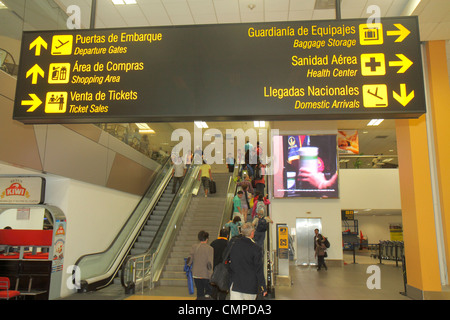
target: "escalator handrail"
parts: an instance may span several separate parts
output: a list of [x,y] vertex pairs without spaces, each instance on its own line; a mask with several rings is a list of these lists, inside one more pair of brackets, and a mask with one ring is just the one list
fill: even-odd
[[[155,259],[154,258],[152,269],[158,268],[156,270],[152,270],[152,282],[156,282],[159,278],[159,277],[167,259],[169,253],[178,232],[179,228],[176,226],[181,224],[184,218],[190,202],[192,198],[192,189],[197,183],[197,177],[199,173],[200,165],[194,165],[194,169],[191,174],[192,179],[184,179],[187,180],[186,184],[191,183],[191,188],[186,190],[188,191],[182,195],[187,198],[183,204],[180,200],[172,211],[174,211],[171,215],[166,228],[158,245],[154,253]],[[180,206],[182,203],[185,207]],[[161,250],[164,248],[165,251]],[[158,267],[158,262],[160,264]]]
[[[150,191],[154,189],[156,184],[156,188],[157,190],[162,181],[166,180],[164,184],[168,184],[167,175],[169,174],[171,175],[172,168],[170,156],[164,163],[158,171],[157,175],[152,181],[152,182],[138,203],[135,207],[125,223],[122,226],[122,227],[110,244],[105,250],[93,253],[83,255],[76,261],[75,265],[79,266],[79,265],[86,257],[90,257],[96,255],[100,255],[105,253],[109,251],[118,240],[123,231],[134,215],[135,213],[146,198]],[[146,213],[147,216],[151,211],[151,210],[157,202],[155,199],[160,197],[160,192],[153,194],[149,201],[149,205],[142,211]],[[123,251],[123,245],[118,252],[118,254]],[[129,237],[123,242],[125,243],[129,241]],[[138,221],[143,219],[141,217]],[[84,281],[88,281],[85,278]],[[151,206],[150,211],[149,206]],[[113,259],[116,260],[117,258]]]

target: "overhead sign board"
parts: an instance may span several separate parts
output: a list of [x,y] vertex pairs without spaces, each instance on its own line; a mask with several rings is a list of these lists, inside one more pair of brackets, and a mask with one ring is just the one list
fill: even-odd
[[365,20],[300,21],[266,23],[108,29],[24,32],[23,37],[13,119],[27,123],[120,122],[257,119],[261,120],[387,118],[413,118],[425,113],[425,99],[417,17],[384,18],[378,23],[369,23]]

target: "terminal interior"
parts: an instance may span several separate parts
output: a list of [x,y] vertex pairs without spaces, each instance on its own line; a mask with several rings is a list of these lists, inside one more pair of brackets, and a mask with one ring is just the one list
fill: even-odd
[[[32,275],[11,283],[30,293],[26,298],[61,299],[132,299],[193,298],[187,291],[186,278],[179,266],[183,262],[173,262],[178,267],[163,269],[170,259],[183,259],[187,253],[178,248],[177,226],[187,224],[195,236],[201,227],[211,228],[210,241],[216,238],[220,227],[228,220],[232,204],[229,198],[235,195],[237,170],[229,173],[226,163],[228,141],[236,158],[241,142],[229,134],[235,132],[256,133],[255,140],[260,141],[271,159],[278,156],[272,138],[277,135],[311,136],[338,135],[341,131],[357,133],[359,152],[337,152],[335,161],[338,174],[338,197],[327,199],[274,198],[275,175],[267,175],[265,192],[271,201],[270,216],[274,222],[269,231],[265,248],[266,275],[273,291],[273,299],[408,299],[404,293],[403,229],[399,177],[399,155],[396,119],[299,121],[260,121],[256,113],[255,118],[242,121],[203,121],[203,126],[193,122],[130,122],[78,124],[47,124],[25,125],[11,119],[22,31],[39,30],[66,30],[70,20],[69,5],[76,4],[81,10],[80,26],[83,30],[92,26],[91,5],[94,1],[51,0],[47,1],[15,0],[0,0],[0,81],[4,84],[0,97],[2,132],[12,132],[4,142],[0,156],[0,175],[7,177],[37,176],[45,178],[45,204],[28,206],[2,205],[0,209],[0,228],[54,230],[62,221],[65,229],[64,268],[73,267],[72,271],[77,275],[76,266],[81,270],[81,286],[69,285],[70,272],[60,274],[59,278],[45,277],[49,270],[44,258],[35,260],[43,262]],[[191,1],[126,1],[96,0],[94,28],[125,28],[129,27],[298,20],[336,19],[335,1],[268,1],[221,1],[217,0]],[[381,8],[382,16],[419,15],[421,40],[445,40],[448,55],[450,33],[446,27],[450,6],[446,1],[345,1],[341,4],[342,18],[367,18],[367,6],[374,4]],[[205,199],[196,177],[199,167],[192,166],[174,197],[170,195],[171,165],[170,156],[180,145],[175,132],[190,137],[189,147],[193,151],[200,145],[204,152],[210,152],[219,163],[212,163],[212,174],[217,184],[217,193]],[[316,260],[309,249],[316,227],[333,243],[328,250],[328,279],[316,271]],[[153,235],[145,234],[142,219],[166,197],[176,205],[170,206],[158,220],[157,232]],[[368,266],[382,267],[382,290],[370,290],[366,283]],[[287,226],[289,233],[288,255],[280,262],[277,235],[277,226]],[[213,220],[212,224],[189,225],[184,219],[197,209],[209,215],[202,222]],[[40,248],[42,254],[55,253],[51,241]],[[144,242],[144,250],[135,242],[140,236]],[[182,237],[193,237],[189,232]]]

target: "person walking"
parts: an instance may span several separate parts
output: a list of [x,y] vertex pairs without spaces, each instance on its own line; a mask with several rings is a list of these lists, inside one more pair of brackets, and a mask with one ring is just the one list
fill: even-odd
[[[212,241],[210,245],[214,251],[214,258],[213,269],[223,261],[223,256],[224,252],[227,247],[228,243],[228,231],[225,227],[219,231],[219,236],[216,240]],[[226,291],[222,291],[216,286],[212,286],[212,298],[216,300],[225,300],[227,293]]]
[[264,244],[265,236],[269,226],[269,223],[273,223],[273,222],[268,216],[264,216],[264,211],[257,211],[257,217],[253,220],[252,225],[253,225],[255,229],[254,238],[255,243],[259,245],[262,248],[264,248]]
[[234,237],[239,235],[240,233],[240,229],[239,229],[242,225],[241,219],[240,216],[236,215],[234,218],[227,223],[226,222],[225,227],[230,228],[230,240]]
[[244,197],[243,191],[239,190],[241,191],[236,192],[238,193],[234,196],[233,201],[233,218],[237,216],[238,216],[242,219],[241,220],[244,218],[242,208],[242,200],[246,200],[242,198]]
[[314,250],[316,250],[317,242],[318,240],[322,241],[322,236],[319,232],[319,229],[315,228],[317,229],[314,229],[314,234],[315,232],[314,238],[314,242],[313,240],[314,246]]
[[207,197],[210,186],[210,181],[212,181],[211,166],[208,164],[207,164],[205,160],[203,160],[203,164],[200,167],[198,179],[200,182],[200,177],[204,189],[205,197]]
[[175,155],[173,161],[173,179],[172,194],[176,194],[175,193],[177,189],[177,183],[180,187],[181,185],[186,172],[186,167],[184,163],[179,155]]
[[226,159],[226,162],[228,170],[229,173],[233,173],[235,165],[235,160],[232,154],[233,153],[228,153],[228,155]]
[[316,242],[315,254],[315,258],[316,256],[318,260],[318,265],[317,270],[320,271],[322,266],[327,270],[327,265],[326,267],[325,261],[326,247],[323,241],[318,239]]
[[241,228],[242,237],[233,241],[228,245],[232,245],[230,253],[231,284],[230,293],[230,300],[255,300],[258,294],[262,294],[264,296],[267,294],[263,268],[262,249],[253,241],[254,233],[254,229],[251,223],[245,223]]
[[212,293],[211,286],[209,283],[212,275],[213,270],[213,266],[214,250],[208,243],[209,236],[208,232],[202,230],[198,234],[198,239],[200,242],[192,246],[187,262],[188,265],[192,265],[192,273],[194,280],[195,285],[197,289],[197,299],[206,299],[210,298]]

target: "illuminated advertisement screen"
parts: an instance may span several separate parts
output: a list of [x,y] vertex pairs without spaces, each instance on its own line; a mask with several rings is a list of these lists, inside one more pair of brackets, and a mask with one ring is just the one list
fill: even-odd
[[336,135],[281,135],[273,137],[273,152],[279,156],[274,173],[274,198],[288,198],[292,197],[307,198],[339,198],[338,182],[337,149]]

